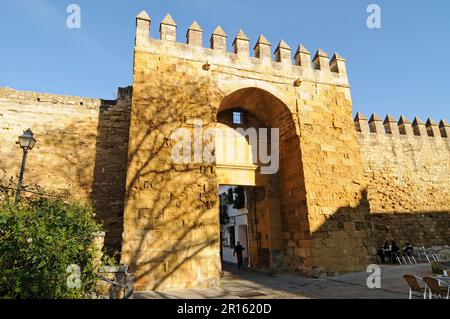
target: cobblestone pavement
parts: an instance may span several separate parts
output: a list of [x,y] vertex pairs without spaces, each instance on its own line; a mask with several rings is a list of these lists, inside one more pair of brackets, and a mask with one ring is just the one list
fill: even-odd
[[239,270],[233,265],[225,265],[219,288],[197,289],[181,289],[165,291],[140,292],[135,294],[135,299],[208,299],[212,298],[231,299],[321,299],[408,299],[409,288],[403,278],[403,274],[410,273],[420,276],[431,275],[431,266],[427,264],[419,264],[417,265],[381,265],[381,289],[369,289],[366,284],[367,278],[370,274],[365,272],[348,274],[336,277],[321,279],[315,279],[283,273],[272,276],[247,270]]

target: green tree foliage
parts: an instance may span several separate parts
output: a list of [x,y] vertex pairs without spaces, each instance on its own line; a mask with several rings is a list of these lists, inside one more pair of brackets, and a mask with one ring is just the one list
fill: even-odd
[[[94,211],[89,205],[67,202],[60,199],[48,199],[42,198],[26,200],[18,206],[12,204],[5,196],[0,206],[0,298],[41,299],[56,299],[89,298],[95,290],[97,279],[95,273],[95,259],[99,253],[94,244],[93,234],[101,229],[94,219]],[[76,265],[80,267],[81,273],[81,284],[79,288],[70,288],[68,281],[70,274],[66,271],[70,265]]]

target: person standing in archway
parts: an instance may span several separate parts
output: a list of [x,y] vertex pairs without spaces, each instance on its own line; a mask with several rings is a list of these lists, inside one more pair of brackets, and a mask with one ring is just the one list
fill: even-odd
[[235,248],[233,254],[234,257],[236,254],[238,267],[240,269],[243,263],[243,252],[245,249],[240,243],[238,240],[236,247],[235,245]]

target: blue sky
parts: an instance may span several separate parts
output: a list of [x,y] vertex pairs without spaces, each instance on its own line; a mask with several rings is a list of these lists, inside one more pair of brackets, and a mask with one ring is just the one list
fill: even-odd
[[[178,25],[178,40],[184,42],[186,29],[196,19],[204,30],[204,45],[208,44],[209,36],[219,23],[228,34],[230,45],[239,27],[245,30],[253,45],[259,34],[264,34],[272,43],[274,48],[282,37],[293,49],[301,42],[313,53],[320,47],[331,55],[335,51],[347,58],[355,112],[360,111],[368,115],[374,111],[383,117],[388,113],[398,118],[402,113],[411,119],[417,115],[424,120],[429,117],[450,121],[450,63],[448,56],[450,49],[450,1],[444,0],[421,1],[393,0],[292,1],[236,0],[219,1],[211,0],[120,0],[69,0],[2,0],[0,14],[0,86],[9,86],[17,89],[110,99],[115,97],[117,87],[131,85],[135,16],[139,11],[145,9],[152,18],[152,37],[158,37],[158,25],[166,13],[171,13]],[[68,29],[66,25],[66,8],[71,2],[81,6],[81,29]],[[367,15],[366,8],[372,2],[381,6],[382,29],[369,29],[366,24]]]

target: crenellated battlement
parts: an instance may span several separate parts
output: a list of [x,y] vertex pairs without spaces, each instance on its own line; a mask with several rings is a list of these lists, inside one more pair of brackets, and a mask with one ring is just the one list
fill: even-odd
[[170,14],[166,15],[159,25],[159,39],[150,38],[151,17],[143,10],[136,18],[136,33],[135,50],[144,51],[156,54],[163,54],[202,63],[204,70],[208,71],[213,67],[225,67],[238,68],[242,70],[256,73],[262,70],[267,74],[269,68],[272,68],[273,75],[279,77],[281,76],[290,80],[289,85],[298,86],[305,81],[309,81],[348,87],[348,82],[346,66],[346,60],[336,52],[330,59],[328,54],[319,48],[311,60],[311,54],[301,43],[297,48],[293,57],[291,48],[284,40],[280,40],[274,51],[271,43],[264,35],[260,35],[253,47],[253,57],[250,52],[251,45],[250,40],[242,29],[238,31],[232,42],[232,52],[228,52],[228,35],[219,25],[211,34],[208,47],[203,46],[204,34],[199,22],[195,21],[188,27],[186,34],[186,42],[177,42],[177,32],[178,26]]
[[354,119],[356,130],[363,134],[371,134],[369,133],[389,135],[394,137],[401,136],[415,136],[439,138],[450,138],[450,124],[443,119],[438,123],[430,118],[424,123],[419,117],[415,117],[412,123],[405,116],[401,115],[398,121],[388,114],[383,121],[377,114],[373,113],[369,119],[362,113],[358,112]]

